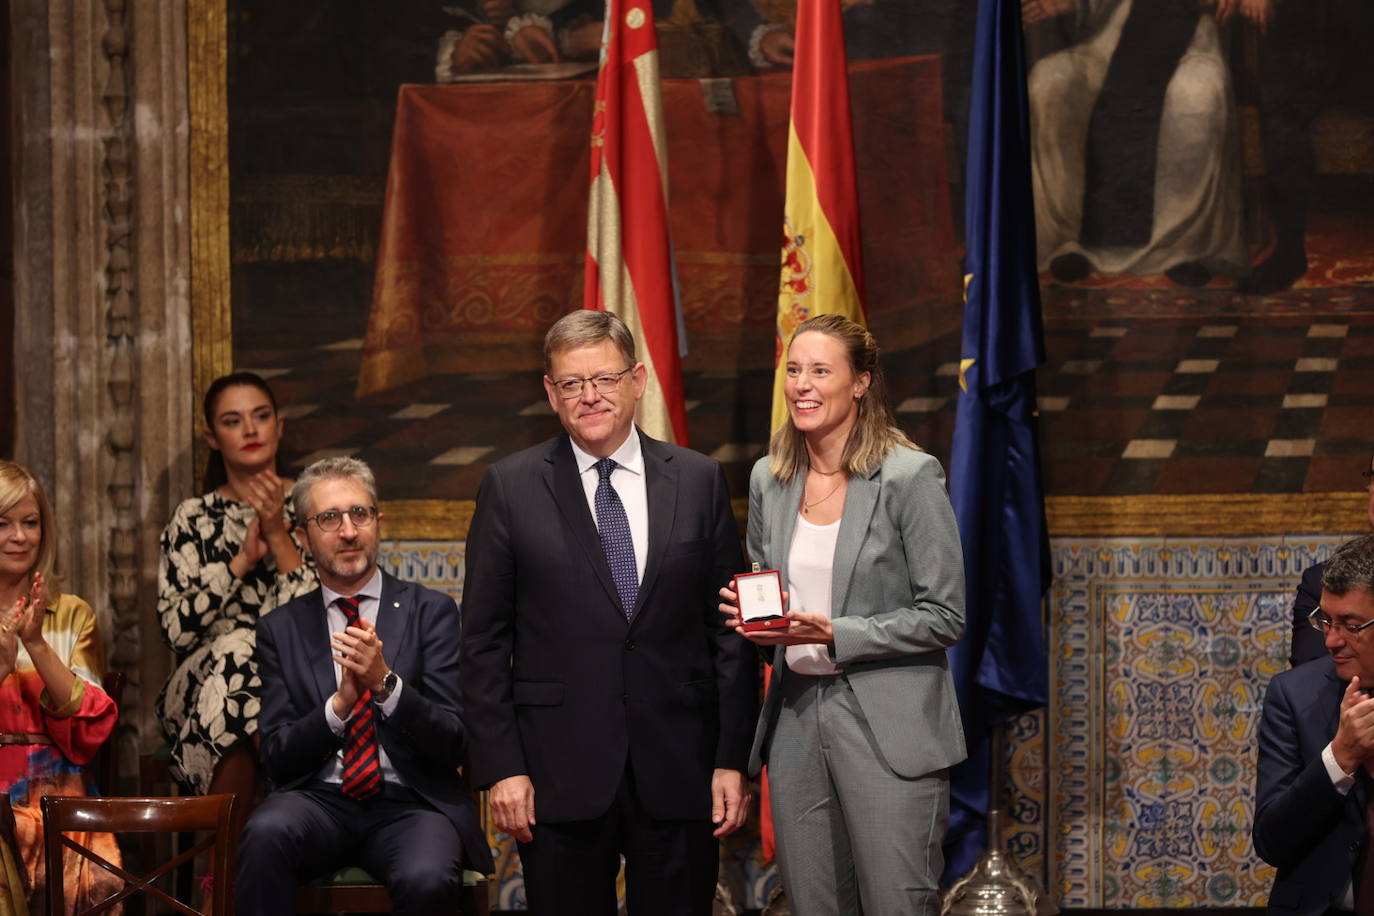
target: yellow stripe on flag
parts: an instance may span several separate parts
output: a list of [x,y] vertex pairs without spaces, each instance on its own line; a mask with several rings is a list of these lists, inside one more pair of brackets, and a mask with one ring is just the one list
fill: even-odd
[[787,418],[787,409],[783,389],[786,376],[786,353],[794,329],[806,319],[820,314],[839,313],[861,324],[865,321],[860,299],[848,262],[819,200],[814,173],[793,125],[789,130],[784,221],[784,237],[777,318],[778,361],[775,373],[771,430],[776,430]]

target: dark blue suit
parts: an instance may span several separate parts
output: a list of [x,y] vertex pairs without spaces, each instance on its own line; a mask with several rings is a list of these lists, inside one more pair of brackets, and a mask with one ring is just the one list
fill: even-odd
[[388,782],[380,796],[362,803],[345,798],[336,787],[317,782],[317,774],[343,744],[327,723],[323,705],[337,689],[325,608],[318,589],[277,609],[257,622],[257,654],[262,681],[260,722],[262,764],[277,789],[254,814],[243,834],[237,892],[240,913],[291,912],[295,883],[352,863],[366,868],[387,885],[399,910],[424,911],[424,903],[406,906],[409,880],[430,881],[437,872],[446,882],[461,881],[460,855],[479,871],[494,870],[471,796],[457,772],[467,750],[459,687],[459,614],[454,600],[442,593],[384,574],[376,626],[386,660],[404,684],[393,714],[376,719],[379,739],[404,787]]
[[1268,913],[1301,916],[1321,914],[1339,904],[1365,840],[1364,806],[1368,796],[1368,780],[1361,771],[1353,788],[1344,797],[1335,789],[1320,756],[1337,731],[1340,703],[1347,685],[1337,678],[1334,663],[1328,656],[1274,676],[1266,693],[1259,733],[1257,804],[1252,837],[1259,856],[1279,870],[1269,900]]
[[[535,841],[520,848],[531,910],[564,914],[615,912],[614,880],[620,849],[635,849],[627,890],[630,912],[709,912],[717,868],[717,841],[710,836],[711,785],[714,768],[745,769],[756,715],[757,658],[751,645],[724,625],[717,590],[742,568],[739,539],[721,466],[700,454],[641,435],[648,512],[647,553],[641,587],[629,623],[601,546],[567,434],[507,457],[491,467],[481,485],[468,541],[464,598],[464,700],[473,739],[472,774],[478,787],[521,773],[530,776],[535,792]],[[671,848],[649,873],[637,872],[639,857],[660,840]]]

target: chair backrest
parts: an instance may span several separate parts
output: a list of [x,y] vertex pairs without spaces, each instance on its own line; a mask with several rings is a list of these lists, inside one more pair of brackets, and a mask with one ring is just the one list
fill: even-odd
[[[239,825],[234,815],[236,796],[222,795],[157,798],[115,797],[70,797],[44,796],[41,800],[44,834],[49,913],[66,913],[62,860],[64,850],[70,850],[124,880],[125,888],[77,915],[102,912],[136,894],[143,894],[182,913],[197,916],[200,912],[183,901],[178,901],[153,883],[208,849],[214,883],[208,903],[214,916],[232,916],[233,899],[232,890]],[[140,878],[74,841],[66,833],[83,831],[117,833],[206,833],[205,837],[181,853],[153,868],[153,862],[144,863],[146,873]]]
[[[116,718],[116,724],[109,737],[100,748],[90,766],[90,774],[93,778],[101,795],[119,795],[117,759],[118,755],[118,732],[119,718]],[[126,675],[123,671],[111,670],[102,677],[101,687],[114,703],[121,717],[123,696],[126,683]]]

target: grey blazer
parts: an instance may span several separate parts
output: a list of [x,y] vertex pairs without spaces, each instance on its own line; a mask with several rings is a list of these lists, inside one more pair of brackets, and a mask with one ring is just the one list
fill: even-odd
[[[961,546],[940,463],[926,453],[896,446],[872,475],[850,477],[834,556],[832,594],[833,660],[846,676],[886,761],[898,775],[912,779],[953,765],[966,757],[963,732],[945,649],[957,641],[964,630],[964,584]],[[769,472],[767,455],[756,463],[751,476],[747,539],[749,556],[765,569],[780,569],[787,583],[787,562],[804,484],[802,477],[785,485]],[[756,775],[764,762],[781,703],[780,681],[791,674],[779,653],[752,747],[749,772]]]

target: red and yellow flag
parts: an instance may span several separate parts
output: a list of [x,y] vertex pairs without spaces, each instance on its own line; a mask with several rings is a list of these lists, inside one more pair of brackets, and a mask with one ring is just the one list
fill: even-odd
[[681,371],[679,306],[667,215],[667,153],[659,81],[657,40],[651,0],[609,0],[591,137],[591,174],[584,308],[608,310],[623,319],[634,336],[637,353],[648,369],[648,388],[637,409],[637,422],[655,438],[686,445],[687,431]]
[[796,326],[817,314],[838,313],[864,324],[864,295],[858,203],[845,46],[840,0],[798,0],[786,181],[783,248],[777,323],[777,356],[771,429],[777,429],[788,415],[783,394],[786,350]]

